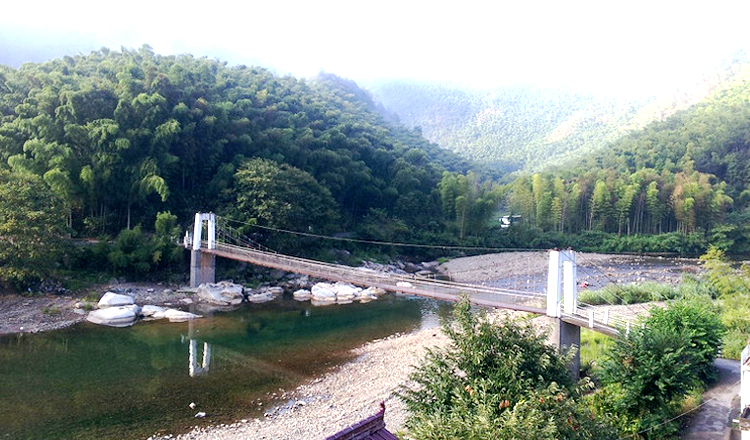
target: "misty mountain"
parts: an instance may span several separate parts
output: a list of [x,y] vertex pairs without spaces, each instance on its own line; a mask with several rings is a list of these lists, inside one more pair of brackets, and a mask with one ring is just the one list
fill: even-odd
[[399,80],[376,82],[367,87],[376,99],[391,116],[407,126],[419,129],[427,139],[470,160],[485,164],[494,171],[496,176],[520,170],[534,171],[543,169],[547,166],[571,161],[602,148],[628,134],[636,132],[652,122],[661,120],[702,100],[718,87],[736,77],[740,64],[735,63],[704,76],[702,80],[689,88],[672,92],[659,97],[631,101],[577,93],[560,89],[546,89],[530,85],[517,85],[489,90],[468,89],[444,84]]

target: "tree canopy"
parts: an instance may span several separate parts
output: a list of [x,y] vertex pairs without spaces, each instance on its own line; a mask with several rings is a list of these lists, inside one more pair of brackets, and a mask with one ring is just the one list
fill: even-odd
[[[466,172],[467,163],[421,138],[418,132],[385,121],[369,95],[352,82],[326,73],[309,80],[280,77],[261,67],[229,66],[224,62],[186,55],[161,56],[145,45],[139,49],[102,50],[39,64],[24,64],[17,70],[0,65],[0,169],[38,175],[60,199],[76,236],[111,234],[138,224],[151,225],[156,212],[169,210],[183,220],[197,210],[219,210],[228,193],[246,187],[248,159],[260,159],[278,164],[282,179],[301,179],[294,183],[319,194],[332,212],[323,216],[307,216],[315,228],[329,228],[332,217],[341,228],[352,228],[373,209],[380,209],[416,228],[431,220],[430,215],[440,215],[438,200],[431,195],[445,169]],[[280,220],[287,226],[298,221]]]

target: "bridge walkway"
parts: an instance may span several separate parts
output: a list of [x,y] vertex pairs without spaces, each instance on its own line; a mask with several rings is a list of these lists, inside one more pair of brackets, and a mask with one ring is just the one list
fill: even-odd
[[[528,312],[541,315],[546,314],[546,294],[535,292],[519,291],[469,284],[452,282],[414,276],[380,272],[368,269],[328,263],[312,260],[217,241],[210,247],[202,244],[200,250],[205,253],[257,265],[334,281],[339,281],[365,287],[379,287],[387,291],[420,296],[445,301],[457,302],[464,296],[468,296],[472,304],[488,307]],[[590,328],[598,332],[612,336],[618,335],[628,324],[623,320],[591,307],[578,307],[575,313],[559,313],[563,321],[577,326]]]

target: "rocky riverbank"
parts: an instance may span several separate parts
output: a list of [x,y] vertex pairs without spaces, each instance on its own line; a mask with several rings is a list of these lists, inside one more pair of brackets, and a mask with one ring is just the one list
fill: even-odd
[[426,329],[411,334],[396,335],[369,343],[355,351],[357,359],[338,368],[325,376],[284,395],[288,403],[282,407],[267,411],[266,418],[241,421],[235,424],[198,428],[177,438],[186,440],[233,439],[275,440],[322,439],[377,412],[379,408],[379,402],[386,402],[385,422],[391,431],[403,425],[406,413],[403,403],[393,397],[393,393],[399,385],[406,382],[411,365],[416,364],[427,347],[446,344],[446,338],[439,329]]
[[139,301],[166,307],[180,306],[182,300],[190,296],[187,292],[178,291],[178,286],[170,286],[162,284],[112,283],[107,285],[95,286],[89,289],[92,293],[88,295],[76,294],[50,294],[42,296],[30,296],[8,295],[0,296],[0,335],[23,332],[30,333],[60,329],[86,320],[88,309],[92,308],[106,291],[114,291],[126,293]]

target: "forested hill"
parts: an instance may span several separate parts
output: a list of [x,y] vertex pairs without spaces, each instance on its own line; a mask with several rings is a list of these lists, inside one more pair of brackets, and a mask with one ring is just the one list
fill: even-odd
[[729,66],[708,74],[691,88],[673,92],[662,97],[634,101],[585,95],[559,89],[550,90],[528,85],[519,85],[491,90],[474,90],[441,84],[395,80],[374,83],[368,86],[377,101],[407,126],[420,128],[425,137],[443,147],[474,161],[491,165],[497,172],[496,177],[517,170],[533,171],[542,169],[548,164],[556,164],[588,154],[631,132],[637,131],[653,121],[660,120],[705,98],[711,91],[737,74],[737,66]]
[[586,157],[569,163],[574,170],[581,172],[595,168],[604,168],[631,173],[639,169],[648,168],[660,171],[677,171],[689,166],[700,172],[711,174],[719,181],[725,181],[729,186],[729,194],[745,201],[750,200],[742,192],[749,191],[750,173],[750,65],[738,66],[733,79],[713,91],[706,99],[661,121],[657,121],[636,132],[622,138]]
[[[534,175],[521,175],[512,183],[508,199],[508,209],[521,216],[525,224],[547,231],[584,232],[593,231],[615,233],[622,236],[662,233],[678,233],[679,237],[692,236],[694,240],[708,242],[732,254],[745,256],[750,254],[750,228],[747,221],[750,208],[750,66],[736,69],[734,79],[715,89],[706,99],[663,120],[656,122],[582,158]],[[669,239],[663,239],[661,243],[648,243],[658,248]]]
[[[61,200],[74,236],[115,235],[119,230],[140,224],[149,229],[157,212],[170,211],[184,221],[197,210],[210,210],[244,215],[243,220],[296,230],[335,231],[347,230],[369,218],[397,219],[407,225],[423,225],[440,217],[440,202],[435,190],[445,168],[466,171],[466,162],[422,138],[419,133],[385,121],[368,95],[354,83],[325,73],[309,80],[277,76],[262,67],[228,66],[222,62],[188,55],[160,56],[146,46],[136,50],[113,51],[105,48],[87,55],[69,56],[40,64],[24,64],[18,69],[0,65],[0,173],[25,174],[37,175]],[[239,198],[240,191],[270,190],[272,185],[285,197],[263,204]],[[291,198],[300,202],[291,209],[284,201]]]

